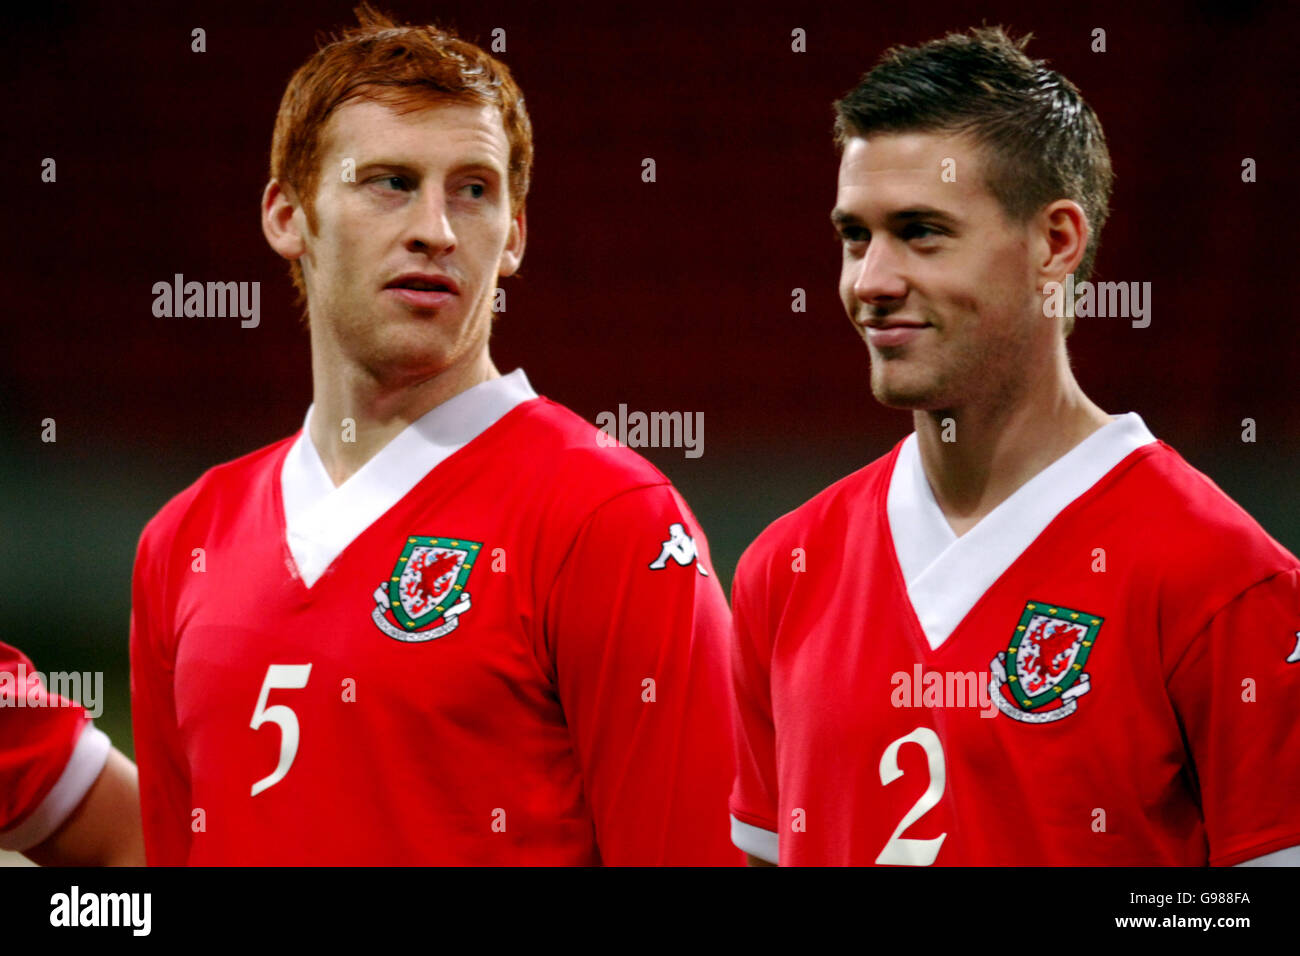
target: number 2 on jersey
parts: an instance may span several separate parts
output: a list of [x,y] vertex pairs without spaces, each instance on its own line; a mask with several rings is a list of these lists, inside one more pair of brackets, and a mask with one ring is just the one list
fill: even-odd
[[898,755],[903,743],[915,743],[922,747],[926,754],[930,779],[928,788],[902,818],[876,860],[876,864],[927,866],[933,864],[947,833],[928,840],[901,837],[904,830],[939,803],[946,784],[945,764],[941,741],[934,731],[925,727],[918,727],[911,732],[891,742],[882,755],[879,770],[882,785],[887,785],[904,775],[898,764]]
[[281,744],[278,764],[272,773],[252,785],[251,796],[255,796],[279,782],[286,776],[296,756],[299,742],[299,724],[295,712],[285,704],[266,707],[269,692],[274,689],[301,689],[306,687],[312,664],[299,665],[269,665],[250,725],[251,729],[256,730],[266,722],[276,723],[281,729]]

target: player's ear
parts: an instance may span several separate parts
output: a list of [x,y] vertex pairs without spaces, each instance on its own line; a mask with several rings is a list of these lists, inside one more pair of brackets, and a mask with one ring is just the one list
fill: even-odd
[[510,276],[517,272],[522,262],[526,241],[526,211],[522,209],[512,219],[504,250],[500,260],[498,272],[500,277]]
[[1085,212],[1079,203],[1063,198],[1045,206],[1034,220],[1033,243],[1033,261],[1038,273],[1037,277],[1039,289],[1047,282],[1063,282],[1066,275],[1075,272],[1086,251],[1091,229]]
[[306,247],[301,228],[301,217],[297,217],[298,205],[290,187],[281,185],[277,180],[271,180],[265,188],[261,208],[261,216],[264,235],[273,250],[286,259],[296,260],[306,253]]

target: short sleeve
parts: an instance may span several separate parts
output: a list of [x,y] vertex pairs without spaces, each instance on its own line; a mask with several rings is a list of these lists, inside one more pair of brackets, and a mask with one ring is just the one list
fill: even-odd
[[733,631],[731,655],[734,709],[733,713],[735,775],[730,797],[732,839],[734,844],[749,854],[772,863],[778,863],[778,835],[777,824],[778,792],[775,761],[775,736],[770,687],[771,637],[762,599],[763,581],[755,578],[753,563],[742,558],[732,589]]
[[725,807],[730,778],[730,711],[726,648],[731,617],[708,555],[707,542],[686,505],[671,486],[664,484],[624,492],[599,507],[583,526],[559,572],[547,605],[546,626],[560,699],[577,756],[602,862],[612,865],[738,865],[742,859],[729,840]]
[[49,691],[30,660],[16,649],[0,642],[0,849],[23,852],[51,836],[82,800],[104,767],[109,747],[108,737],[94,727],[82,706]]
[[1300,843],[1300,648],[1300,569],[1291,569],[1254,585],[1217,612],[1189,647],[1168,680],[1171,697],[1185,731],[1192,758],[1208,838],[1210,865],[1232,865]]

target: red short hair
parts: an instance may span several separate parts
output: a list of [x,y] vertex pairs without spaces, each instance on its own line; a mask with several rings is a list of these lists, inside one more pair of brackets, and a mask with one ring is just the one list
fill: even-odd
[[[353,10],[360,23],[324,45],[293,74],[282,98],[274,127],[270,167],[271,178],[293,188],[305,211],[310,229],[316,231],[314,200],[322,171],[322,131],[334,111],[351,100],[376,100],[404,112],[450,103],[497,106],[509,145],[508,179],[512,211],[515,215],[523,208],[530,181],[533,158],[532,130],[522,94],[506,65],[479,48],[436,26],[401,26],[365,3]],[[293,282],[304,302],[306,293],[301,264],[292,262]]]

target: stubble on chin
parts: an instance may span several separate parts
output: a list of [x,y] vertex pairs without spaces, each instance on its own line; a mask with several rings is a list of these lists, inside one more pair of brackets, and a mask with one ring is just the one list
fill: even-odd
[[945,390],[945,383],[941,374],[936,370],[921,367],[913,358],[884,358],[872,351],[871,356],[871,389],[876,400],[886,407],[903,410],[914,410],[939,407]]
[[961,348],[958,342],[949,341],[942,355],[930,350],[924,359],[917,355],[899,356],[886,359],[872,352],[871,384],[874,397],[886,407],[918,411],[936,411],[974,402],[994,407],[1012,404],[1023,387],[1023,366],[1029,345],[1027,336],[1011,331]]

